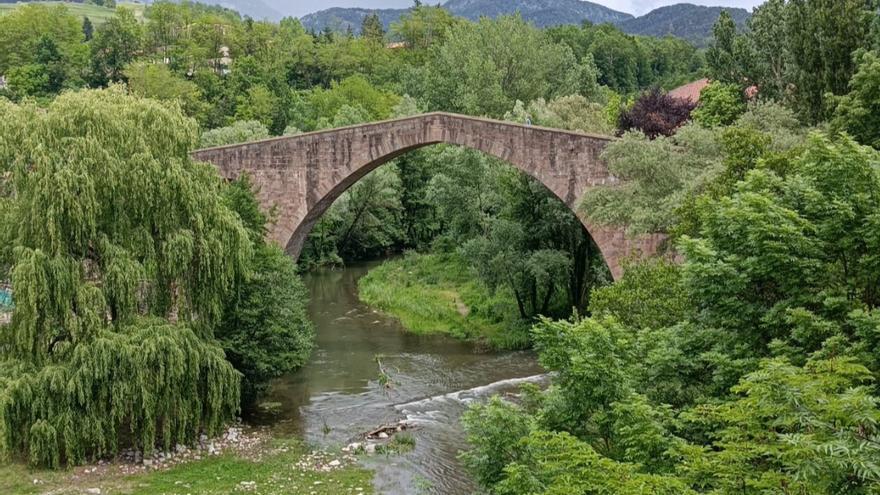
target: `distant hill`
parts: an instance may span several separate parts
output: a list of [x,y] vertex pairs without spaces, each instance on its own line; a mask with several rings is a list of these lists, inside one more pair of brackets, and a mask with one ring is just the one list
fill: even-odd
[[[544,27],[562,24],[579,24],[585,20],[595,23],[616,23],[631,19],[632,15],[616,11],[594,3],[578,0],[449,0],[442,6],[453,14],[467,19],[476,20],[483,16],[493,17],[521,12],[524,18],[540,27]],[[358,32],[364,17],[374,12],[378,13],[387,30],[391,23],[399,19],[409,9],[385,9],[377,10],[354,8],[333,8],[306,15],[300,19],[306,28],[318,32],[328,27],[337,31],[345,31],[351,28],[354,32]]]
[[581,24],[585,19],[595,24],[608,23],[616,23],[633,18],[630,14],[616,11],[598,4],[580,0],[448,0],[443,6],[455,15],[477,21],[481,16],[494,17],[520,12],[524,18],[540,27],[545,27],[563,24]]
[[237,11],[244,16],[248,16],[257,20],[267,20],[278,21],[285,16],[261,0],[198,0],[199,2],[214,5],[218,5],[222,7]]
[[309,31],[320,32],[329,27],[333,31],[344,32],[350,29],[355,33],[359,33],[362,25],[363,19],[369,15],[377,13],[386,30],[410,9],[374,9],[352,8],[332,8],[309,14],[301,18],[302,25]]
[[[284,16],[282,13],[274,9],[262,0],[193,0],[194,2],[209,5],[213,5],[236,11],[242,16],[247,16],[256,20],[280,21]],[[147,4],[153,3],[153,0],[140,0]],[[176,2],[183,0],[169,0]]]
[[[63,2],[69,13],[77,17],[88,17],[93,24],[97,26],[103,24],[114,15],[115,9],[79,2]],[[0,0],[0,16],[12,11],[21,3],[38,3],[51,6],[62,4],[62,2],[54,1],[38,1],[30,2],[18,0]],[[118,2],[118,5],[127,7],[133,10],[136,18],[143,19],[144,9],[144,4],[135,2]]]
[[670,35],[686,39],[699,46],[705,46],[712,37],[712,28],[722,11],[728,11],[740,29],[744,28],[751,15],[747,10],[739,8],[717,7],[710,7],[687,4],[677,4],[659,8],[637,18],[633,18],[617,23],[622,30],[631,34],[661,37]]

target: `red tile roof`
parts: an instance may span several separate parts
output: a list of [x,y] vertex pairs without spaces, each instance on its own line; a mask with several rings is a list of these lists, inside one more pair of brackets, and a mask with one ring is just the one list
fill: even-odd
[[687,99],[695,103],[699,102],[701,91],[710,83],[709,79],[704,78],[687,84],[669,91],[668,95],[676,98]]

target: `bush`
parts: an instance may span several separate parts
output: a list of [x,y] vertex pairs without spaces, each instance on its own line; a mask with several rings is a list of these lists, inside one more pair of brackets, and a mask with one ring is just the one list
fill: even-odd
[[649,260],[626,265],[623,278],[615,284],[596,289],[591,296],[590,311],[594,316],[611,315],[627,326],[638,329],[672,325],[684,318],[689,308],[689,301],[681,279],[681,271],[677,264],[661,260]]
[[503,401],[495,396],[486,404],[475,405],[466,411],[462,417],[462,423],[468,434],[468,439],[471,449],[461,454],[460,458],[462,462],[482,485],[489,486],[502,480],[505,466],[518,460],[521,453],[518,447],[520,439],[529,434],[529,418],[517,406]]
[[699,106],[693,112],[693,117],[695,121],[707,127],[727,126],[734,123],[746,110],[746,105],[743,99],[743,93],[740,87],[736,85],[713,82],[701,90]]
[[252,120],[238,121],[229,126],[205,131],[202,135],[199,143],[200,147],[206,148],[243,143],[269,138],[270,134],[268,128],[258,121]]
[[219,327],[215,333],[226,353],[227,358],[243,376],[242,389],[242,404],[249,407],[264,390],[270,380],[292,371],[306,363],[312,349],[314,332],[307,313],[307,290],[296,272],[295,262],[276,246],[267,244],[264,239],[266,231],[267,217],[261,210],[253,191],[253,187],[247,175],[227,186],[224,191],[225,200],[238,215],[247,229],[256,248],[250,264],[249,275],[238,283]]
[[671,97],[660,89],[655,87],[641,95],[632,106],[621,114],[618,126],[619,133],[621,134],[634,129],[642,132],[651,139],[661,136],[672,136],[685,123],[691,118],[691,114],[696,105],[689,100]]
[[313,345],[314,330],[307,313],[308,292],[298,275],[293,260],[276,246],[263,245],[256,250],[250,276],[240,286],[216,333],[217,337],[226,353],[226,357],[243,376],[242,387],[242,404],[247,407],[265,390],[270,380],[301,367],[309,358]]

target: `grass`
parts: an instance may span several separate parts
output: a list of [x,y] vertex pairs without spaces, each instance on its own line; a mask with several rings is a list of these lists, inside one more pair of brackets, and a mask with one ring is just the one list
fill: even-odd
[[[372,494],[372,472],[351,464],[326,472],[310,468],[314,459],[299,440],[277,440],[272,442],[270,452],[258,459],[248,459],[232,452],[180,465],[166,470],[127,475],[111,469],[95,474],[82,474],[82,468],[76,471],[32,471],[21,465],[0,466],[0,493],[12,495],[44,494],[61,495],[82,494],[93,488],[99,488],[101,494],[148,495],[212,495],[246,493],[261,495],[278,495],[299,493],[321,495]],[[343,458],[329,455],[326,460]]]
[[416,443],[415,437],[407,433],[398,433],[393,436],[390,441],[377,447],[377,452],[382,454],[391,455],[398,455],[409,452],[415,449]]
[[[78,18],[87,17],[92,21],[93,25],[98,26],[106,22],[109,18],[113,16],[115,9],[89,4],[54,1],[46,1],[44,2],[27,2],[30,3],[37,3],[51,6],[54,5],[64,5],[70,14]],[[130,8],[134,10],[135,15],[138,19],[143,20],[145,5],[141,3],[125,2],[121,2],[117,5]],[[13,3],[11,4],[0,4],[0,16],[12,11],[22,3]]]
[[517,318],[517,311],[513,297],[501,290],[493,294],[485,285],[476,279],[463,260],[456,254],[419,254],[411,253],[402,258],[388,261],[371,271],[359,281],[359,295],[364,302],[398,319],[407,330],[419,334],[443,333],[461,339],[481,342],[498,349],[512,349],[528,347],[527,326]]

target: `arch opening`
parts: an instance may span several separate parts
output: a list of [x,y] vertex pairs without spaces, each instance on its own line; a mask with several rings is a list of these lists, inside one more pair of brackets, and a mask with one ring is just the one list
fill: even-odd
[[[463,146],[432,142],[403,149],[376,159],[337,181],[336,185],[315,202],[289,241],[286,251],[293,257],[305,256],[309,265],[321,261],[370,259],[380,253],[360,257],[342,249],[349,237],[338,243],[342,231],[359,230],[358,219],[353,213],[365,199],[364,190],[375,192],[374,184],[360,181],[374,179],[392,165],[396,175],[404,164],[416,162],[427,169],[435,198],[438,178],[441,199],[445,189],[460,179],[462,194],[475,196],[482,209],[469,215],[449,213],[449,190],[445,193],[447,207],[434,204],[443,227],[435,231],[428,246],[410,238],[403,238],[384,253],[424,248],[438,243],[448,249],[431,252],[449,252],[449,246],[466,260],[475,277],[491,284],[492,275],[486,275],[480,265],[493,265],[494,259],[509,258],[511,274],[539,271],[552,280],[535,283],[542,276],[531,273],[512,277],[521,279],[532,277],[532,284],[521,284],[522,294],[513,289],[523,320],[539,315],[567,317],[573,308],[581,313],[586,309],[592,289],[611,280],[610,271],[600,249],[583,221],[561,197],[532,175],[498,156]],[[363,186],[354,199],[343,195],[359,185]],[[465,234],[459,230],[462,218],[472,224]],[[335,205],[341,206],[322,225],[321,220]],[[460,206],[466,211],[476,207],[465,200]],[[339,218],[353,219],[354,223],[339,225]],[[329,231],[330,249],[336,257],[326,257]],[[486,181],[485,188],[472,186],[481,179]],[[310,234],[317,225],[321,226],[310,239]],[[501,237],[510,243],[498,242]]]

